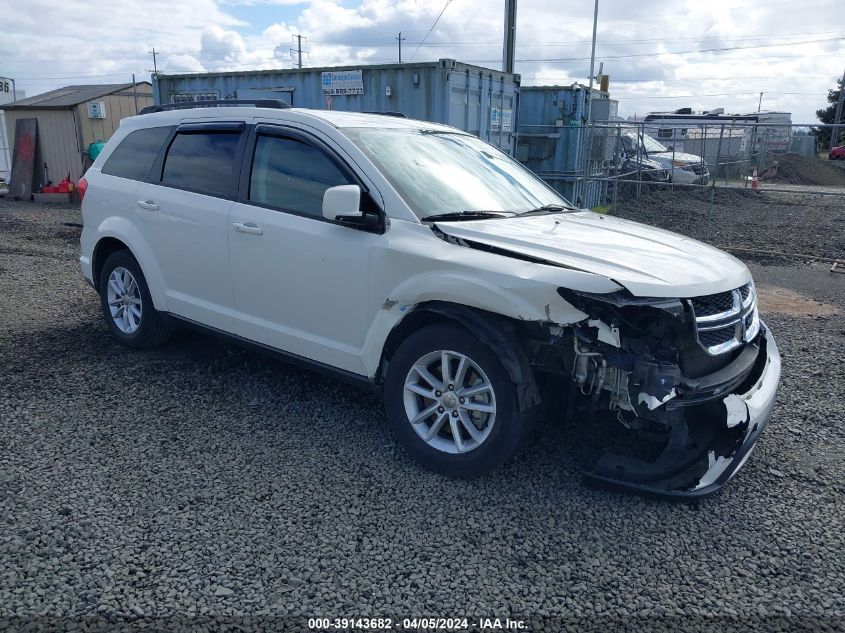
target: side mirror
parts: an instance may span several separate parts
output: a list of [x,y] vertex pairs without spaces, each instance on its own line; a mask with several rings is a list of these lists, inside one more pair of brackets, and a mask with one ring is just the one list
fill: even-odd
[[342,219],[357,219],[363,216],[361,209],[360,211],[361,191],[359,185],[342,185],[329,188],[324,192],[322,204],[322,213],[324,218],[332,221],[336,221]]

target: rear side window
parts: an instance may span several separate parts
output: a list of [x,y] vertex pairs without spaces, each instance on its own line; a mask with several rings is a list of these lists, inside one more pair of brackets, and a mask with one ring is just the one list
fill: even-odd
[[173,128],[173,126],[141,129],[133,132],[126,136],[108,158],[102,168],[102,173],[135,180],[145,180],[158,154]]
[[286,210],[322,218],[322,200],[325,190],[334,186],[352,184],[346,174],[321,150],[311,145],[294,139],[271,136],[258,136],[256,144],[250,180],[249,200]]
[[237,148],[241,132],[224,132],[194,132],[177,134],[169,148],[163,168],[162,184],[190,190],[209,195],[226,195],[231,193]]

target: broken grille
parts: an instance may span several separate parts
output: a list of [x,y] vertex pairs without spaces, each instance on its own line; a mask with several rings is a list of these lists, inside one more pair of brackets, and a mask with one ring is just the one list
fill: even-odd
[[688,303],[694,316],[696,340],[708,354],[719,355],[737,348],[753,339],[759,331],[759,320],[756,303],[756,294],[753,281],[735,290],[689,299]]

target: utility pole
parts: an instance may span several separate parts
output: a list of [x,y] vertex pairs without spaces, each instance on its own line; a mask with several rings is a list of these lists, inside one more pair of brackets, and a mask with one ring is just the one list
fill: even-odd
[[758,103],[758,108],[757,113],[761,112],[761,108],[762,100],[764,93],[765,92],[760,92],[759,95],[760,95]]
[[154,47],[153,47],[151,51],[147,51],[149,52],[147,53],[152,55],[154,64],[154,68],[153,72],[156,76],[157,74],[157,61],[156,59],[157,53]]
[[398,42],[398,54],[399,64],[402,64],[402,41],[406,39],[402,37],[402,32],[400,31],[398,35],[399,36],[395,38]]
[[297,36],[298,62],[298,68],[302,69],[302,37],[299,33]]
[[516,16],[517,10],[517,0],[505,0],[504,36],[503,53],[503,59],[502,72],[513,74],[514,70],[515,44]]
[[839,129],[842,122],[843,106],[845,103],[845,73],[843,73],[842,83],[840,85],[839,97],[836,112],[834,118],[834,125],[831,131],[831,139],[830,146],[833,147],[837,144],[839,136]]
[[588,125],[591,120],[592,96],[594,77],[595,51],[596,45],[597,20],[599,0],[595,0],[594,11],[594,16],[592,36],[592,42],[590,68],[589,86],[587,107],[587,117]]
[[138,115],[138,103],[137,88],[135,75],[133,72],[132,76],[133,94],[134,105],[135,109],[135,114]]

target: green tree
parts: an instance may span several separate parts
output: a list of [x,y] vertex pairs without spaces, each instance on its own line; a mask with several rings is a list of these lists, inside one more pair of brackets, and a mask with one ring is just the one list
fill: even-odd
[[[833,124],[835,116],[840,93],[843,88],[842,78],[837,81],[838,87],[828,92],[827,100],[830,105],[826,108],[817,110],[816,115],[821,123],[829,124]],[[813,133],[817,138],[821,149],[829,149],[831,146],[831,135],[832,129],[828,127],[826,128],[812,128]],[[840,139],[845,131],[845,129],[840,128]],[[842,116],[845,118],[845,111]]]

